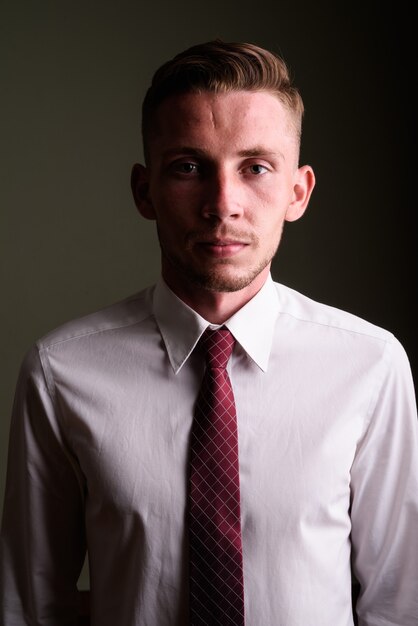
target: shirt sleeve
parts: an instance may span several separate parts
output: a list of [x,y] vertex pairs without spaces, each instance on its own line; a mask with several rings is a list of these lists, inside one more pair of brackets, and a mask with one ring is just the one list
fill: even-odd
[[52,386],[48,387],[37,349],[33,348],[27,356],[22,365],[17,385],[11,423],[6,484],[0,547],[0,622],[5,626],[21,626],[25,624],[44,626],[68,626],[77,623],[77,583],[85,555],[85,537],[83,515],[83,489],[76,465],[63,435],[52,393]]
[[360,585],[360,593],[357,603],[358,626],[417,626],[418,620],[418,426],[415,394],[409,362],[404,350],[396,339],[392,344],[388,344],[384,366],[370,411],[371,418],[366,432],[358,448],[352,468],[351,482],[352,500],[351,506],[353,563],[353,571]]

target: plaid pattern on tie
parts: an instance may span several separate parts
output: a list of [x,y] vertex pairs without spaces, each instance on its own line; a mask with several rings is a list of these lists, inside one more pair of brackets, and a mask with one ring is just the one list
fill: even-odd
[[190,585],[191,625],[196,626],[244,626],[244,600],[240,509],[237,423],[234,396],[226,367],[235,341],[229,330],[224,327],[218,330],[206,330],[201,339],[201,343],[206,355],[206,369],[196,406],[195,418],[193,423],[191,444],[189,537],[190,541]]

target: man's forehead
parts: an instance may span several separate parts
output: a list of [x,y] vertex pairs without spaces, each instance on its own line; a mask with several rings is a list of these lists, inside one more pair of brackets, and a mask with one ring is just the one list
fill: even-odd
[[266,91],[231,91],[219,93],[207,92],[190,92],[172,95],[161,103],[156,111],[146,137],[146,162],[150,165],[150,159],[168,159],[171,154],[182,154],[197,155],[200,149],[204,151],[205,158],[211,158],[216,153],[218,159],[221,150],[233,157],[271,155],[277,158],[298,162],[299,144],[299,134],[293,113],[283,104],[275,94]]
[[[289,131],[296,128],[293,114],[279,99],[276,95],[268,91],[230,91],[221,93],[203,92],[199,93],[191,92],[171,95],[160,104],[154,114],[153,119],[152,130],[157,134],[171,130],[187,130],[200,129],[203,125],[209,132],[223,125],[226,131],[231,130],[250,120],[257,130],[261,130],[265,126],[271,128],[288,127]],[[252,130],[250,125],[247,131]]]

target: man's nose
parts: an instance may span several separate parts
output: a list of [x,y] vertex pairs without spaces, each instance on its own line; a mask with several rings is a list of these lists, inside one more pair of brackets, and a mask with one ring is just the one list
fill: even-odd
[[239,178],[239,174],[235,172],[219,171],[215,171],[209,178],[207,182],[207,187],[204,200],[202,213],[205,218],[215,218],[222,220],[236,219],[242,215],[244,211],[244,202],[242,182]]

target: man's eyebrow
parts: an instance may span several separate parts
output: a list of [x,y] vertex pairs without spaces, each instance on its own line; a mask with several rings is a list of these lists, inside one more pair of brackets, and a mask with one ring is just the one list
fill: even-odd
[[243,150],[238,152],[238,155],[242,157],[277,157],[283,159],[284,155],[280,151],[276,152],[263,147],[264,146],[256,146],[256,147],[248,149]]
[[168,157],[185,154],[186,155],[196,156],[203,157],[208,155],[205,150],[199,148],[183,145],[185,146],[179,146],[167,149],[162,152],[162,157]]
[[[163,153],[163,157],[169,157],[182,154],[204,158],[208,158],[208,154],[206,150],[199,148],[184,145],[167,149]],[[257,157],[274,157],[284,159],[284,155],[280,151],[276,152],[261,146],[255,146],[255,147],[238,151],[237,156],[246,158]]]

